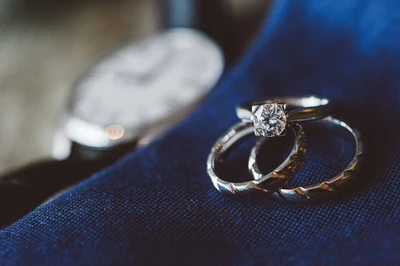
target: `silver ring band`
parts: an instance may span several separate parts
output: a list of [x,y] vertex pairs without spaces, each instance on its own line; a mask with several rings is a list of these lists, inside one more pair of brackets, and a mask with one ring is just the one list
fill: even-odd
[[[328,121],[343,127],[351,133],[355,140],[355,153],[353,158],[347,166],[342,172],[330,179],[317,184],[303,187],[302,186],[296,187],[286,187],[285,185],[270,196],[276,200],[294,203],[308,203],[325,199],[336,194],[347,184],[353,180],[360,168],[363,162],[363,157],[365,150],[360,134],[357,129],[354,129],[344,122],[331,117],[326,117],[324,120]],[[264,140],[260,138],[259,143],[252,149],[249,161],[249,167],[250,173],[254,175],[254,178],[259,180],[263,178],[263,174],[259,170],[257,166],[256,158],[260,148]]]
[[297,124],[292,124],[288,126],[294,131],[295,137],[294,147],[286,160],[277,168],[272,172],[256,180],[235,183],[226,181],[219,178],[216,169],[217,164],[222,164],[230,149],[241,140],[251,135],[253,128],[251,124],[244,122],[240,122],[232,127],[221,137],[217,140],[212,149],[207,161],[207,171],[215,188],[222,193],[239,198],[258,200],[264,200],[268,198],[280,187],[287,183],[294,174],[300,170],[304,163],[305,156],[307,152],[306,139],[305,133],[301,126]]
[[301,122],[310,121],[323,118],[331,114],[334,107],[334,105],[330,100],[323,98],[319,98],[312,96],[308,97],[280,97],[263,101],[259,101],[251,102],[239,105],[236,109],[237,116],[244,122],[250,122],[253,115],[252,107],[259,105],[277,103],[282,104],[286,104],[288,109],[287,118],[287,123],[297,122]]

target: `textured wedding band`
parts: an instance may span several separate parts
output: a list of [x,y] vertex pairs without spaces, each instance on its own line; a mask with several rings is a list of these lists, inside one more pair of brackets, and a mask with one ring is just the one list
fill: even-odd
[[[361,139],[361,135],[357,129],[351,127],[343,121],[330,117],[326,117],[324,120],[335,124],[341,126],[349,131],[355,139],[355,153],[353,158],[347,166],[342,172],[330,179],[314,185],[294,187],[287,187],[284,185],[271,195],[273,199],[280,201],[295,203],[308,203],[325,199],[336,194],[354,179],[361,167],[364,160],[364,156],[365,150],[364,145]],[[261,180],[264,176],[258,168],[256,158],[260,148],[264,140],[260,138],[259,143],[252,149],[249,161],[249,170],[256,180]]]
[[293,175],[301,169],[304,163],[305,156],[307,152],[306,137],[305,133],[301,126],[297,124],[292,124],[288,126],[293,129],[295,137],[294,147],[286,160],[277,168],[272,172],[256,180],[235,183],[226,181],[218,177],[216,168],[221,165],[226,157],[229,150],[240,141],[251,135],[253,128],[251,124],[244,122],[240,122],[231,128],[221,137],[217,141],[213,147],[207,161],[207,171],[215,188],[222,193],[238,198],[256,200],[263,200],[267,199],[280,187],[287,183]]
[[297,122],[302,122],[320,119],[332,114],[333,106],[332,102],[327,99],[311,96],[309,97],[286,97],[270,99],[263,101],[250,102],[237,106],[236,111],[238,117],[244,122],[253,123],[254,127],[254,132],[256,136],[272,137],[279,136],[284,136],[287,124]]

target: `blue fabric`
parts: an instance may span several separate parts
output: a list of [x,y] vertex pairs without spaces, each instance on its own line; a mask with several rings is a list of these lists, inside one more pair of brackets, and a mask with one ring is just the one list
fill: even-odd
[[[31,213],[11,226],[0,232],[0,265],[99,265],[148,264],[152,263],[253,265],[258,264],[283,265],[289,264],[300,265],[400,265],[400,198],[399,193],[400,149],[399,105],[400,67],[400,2],[395,0],[291,0],[277,2],[258,39],[244,57],[193,115],[162,138],[143,150],[132,153],[119,162]],[[350,193],[325,203],[314,205],[290,205],[269,201],[262,205],[234,201],[219,194],[213,187],[206,173],[206,158],[215,140],[237,121],[234,110],[236,104],[257,98],[270,96],[315,94],[337,100],[343,104],[340,110],[341,115],[361,130],[368,145],[369,157],[358,183]],[[330,141],[315,134],[314,143],[304,170],[296,176],[296,180],[318,179],[339,171],[345,159],[351,157],[352,147],[350,141],[333,136]],[[231,166],[230,174],[245,172],[245,153],[242,162]]]

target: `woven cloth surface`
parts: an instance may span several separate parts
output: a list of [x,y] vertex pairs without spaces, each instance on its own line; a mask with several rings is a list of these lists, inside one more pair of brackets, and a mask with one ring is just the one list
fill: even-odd
[[[0,265],[109,265],[169,263],[189,265],[194,264],[209,265],[373,265],[377,264],[400,265],[400,180],[399,124],[400,84],[400,2],[395,0],[318,0],[296,1],[277,1],[258,38],[240,61],[222,80],[203,104],[187,119],[145,149],[133,152],[114,165],[95,175],[0,232]],[[215,140],[237,121],[234,110],[237,104],[249,100],[286,95],[316,95],[340,101],[339,115],[360,130],[368,147],[368,154],[363,172],[352,191],[325,203],[313,205],[291,205],[270,201],[260,204],[234,201],[221,195],[214,188],[206,172],[206,159]],[[310,150],[304,170],[296,175],[296,182],[325,178],[340,171],[353,153],[351,139],[333,135],[328,139],[315,132],[310,134]],[[246,154],[244,150],[238,157],[239,163],[229,165],[228,174],[246,173]]]

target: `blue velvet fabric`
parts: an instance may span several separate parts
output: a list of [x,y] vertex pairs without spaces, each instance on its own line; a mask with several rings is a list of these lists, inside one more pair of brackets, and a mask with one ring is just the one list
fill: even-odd
[[[400,265],[400,183],[399,179],[400,163],[399,90],[400,84],[400,2],[396,0],[284,0],[277,1],[257,40],[238,64],[221,82],[204,103],[185,121],[170,131],[162,138],[141,151],[133,152],[124,159],[29,214],[11,226],[0,232],[0,265],[113,265],[163,263],[215,265],[227,264],[238,265],[266,264],[273,265],[353,265]],[[215,140],[237,121],[234,110],[236,104],[252,99],[280,95],[310,95],[310,93],[341,101],[340,115],[358,127],[363,134],[369,150],[365,170],[352,190],[343,196],[321,204],[311,205],[289,205],[270,201],[260,204],[234,201],[221,195],[214,189],[206,172],[206,158]],[[310,153],[304,170],[296,176],[297,182],[326,178],[340,170],[345,159],[352,156],[351,142],[334,135],[328,140],[317,133],[310,135]],[[228,174],[245,173],[245,153],[238,164],[232,164]]]

